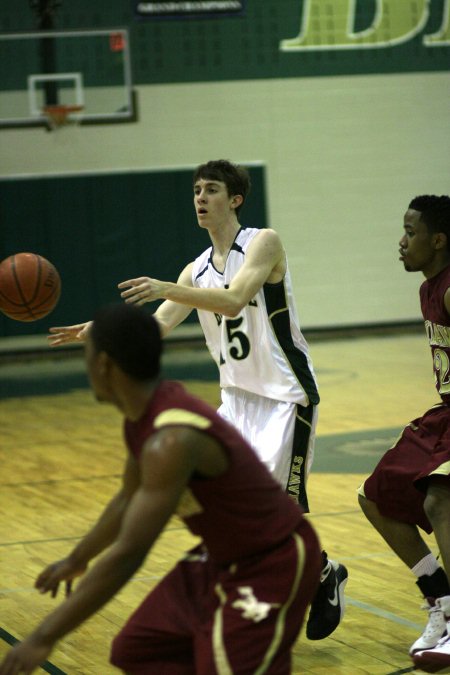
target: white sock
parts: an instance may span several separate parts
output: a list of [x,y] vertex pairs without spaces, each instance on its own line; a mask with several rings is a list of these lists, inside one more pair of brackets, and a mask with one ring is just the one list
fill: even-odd
[[431,553],[420,560],[415,566],[411,568],[412,573],[418,578],[425,575],[430,576],[440,567],[435,556]]

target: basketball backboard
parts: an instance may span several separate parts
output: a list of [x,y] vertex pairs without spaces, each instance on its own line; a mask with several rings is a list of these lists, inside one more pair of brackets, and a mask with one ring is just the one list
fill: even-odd
[[92,31],[58,31],[0,34],[0,61],[3,65],[0,76],[0,127],[14,127],[46,125],[48,120],[44,110],[48,106],[67,106],[74,111],[69,114],[80,123],[133,122],[136,114],[133,94],[128,30],[122,29],[105,29]]

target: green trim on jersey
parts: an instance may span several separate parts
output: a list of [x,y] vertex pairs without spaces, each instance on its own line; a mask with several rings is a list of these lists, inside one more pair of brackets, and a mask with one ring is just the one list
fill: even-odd
[[263,291],[268,312],[268,317],[277,340],[291,367],[301,386],[308,396],[310,403],[315,405],[319,403],[320,399],[316,384],[308,363],[307,356],[294,344],[290,326],[290,320],[287,300],[285,290],[284,281],[277,284],[264,284]]

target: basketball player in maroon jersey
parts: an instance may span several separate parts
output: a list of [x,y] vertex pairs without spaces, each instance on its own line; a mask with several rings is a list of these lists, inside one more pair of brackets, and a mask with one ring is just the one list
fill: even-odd
[[[420,299],[427,337],[431,348],[436,386],[442,401],[406,426],[398,442],[383,457],[372,474],[360,488],[359,502],[365,515],[399,557],[417,577],[417,583],[427,602],[429,618],[424,632],[409,649],[415,664],[426,670],[428,663],[450,665],[450,406],[450,197],[423,195],[412,200],[404,217],[404,233],[400,241],[400,259],[408,272],[421,271],[426,279],[420,289]],[[422,538],[418,527],[428,533],[434,532],[442,560],[443,569]]]
[[92,388],[98,400],[114,404],[124,414],[124,434],[127,450],[122,488],[108,505],[99,521],[67,557],[47,567],[36,580],[38,590],[55,594],[59,585],[85,573],[89,562],[108,546],[108,550],[82,579],[72,594],[26,639],[9,652],[0,666],[0,675],[31,672],[46,659],[57,641],[100,609],[134,575],[173,513],[178,513],[190,531],[202,540],[148,595],[113,642],[111,662],[129,674],[206,675],[265,673],[275,675],[290,674],[291,648],[297,638],[307,609],[316,592],[321,572],[321,549],[313,528],[304,517],[301,509],[283,490],[241,435],[209,406],[186,392],[179,383],[159,379],[161,339],[158,323],[145,309],[123,303],[102,308],[96,315],[86,340],[86,360]]

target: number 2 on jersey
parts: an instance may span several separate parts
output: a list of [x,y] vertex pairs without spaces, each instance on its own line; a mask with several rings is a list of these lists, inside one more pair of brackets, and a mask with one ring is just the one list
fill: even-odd
[[437,380],[438,390],[441,395],[450,394],[450,364],[448,354],[443,350],[438,348],[434,350],[434,368]]

